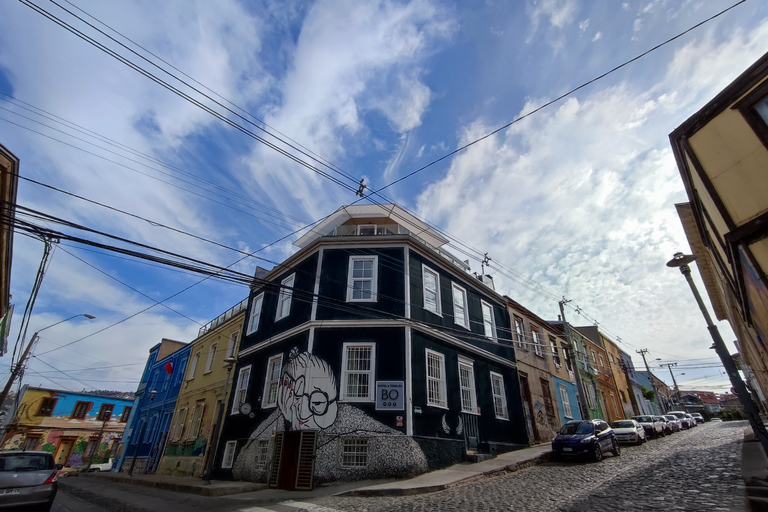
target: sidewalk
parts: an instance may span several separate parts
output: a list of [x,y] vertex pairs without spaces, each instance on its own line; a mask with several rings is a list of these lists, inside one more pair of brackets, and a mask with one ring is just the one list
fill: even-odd
[[760,442],[755,437],[752,428],[748,426],[744,431],[744,442],[742,446],[742,475],[745,485],[745,490],[752,512],[764,511],[768,511],[768,460]]
[[[411,479],[387,481],[370,485],[370,482],[347,482],[337,487],[348,489],[333,493],[340,496],[400,496],[435,492],[466,481],[497,473],[516,471],[530,466],[547,459],[551,449],[548,443],[498,455],[496,458],[476,463],[461,463],[448,468],[423,474]],[[210,497],[217,497],[268,490],[267,484],[237,481],[228,481],[212,480],[210,485],[204,485],[200,478],[150,475],[137,475],[129,476],[125,473],[97,472],[69,476],[59,480],[64,486],[72,478],[81,478],[112,481],[116,483],[138,485],[158,489]],[[269,490],[270,493],[281,493],[286,491]]]

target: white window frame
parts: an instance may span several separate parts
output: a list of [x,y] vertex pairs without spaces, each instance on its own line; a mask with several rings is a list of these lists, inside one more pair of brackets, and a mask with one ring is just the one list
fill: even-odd
[[211,372],[213,368],[213,364],[215,359],[216,350],[218,345],[217,343],[213,343],[210,347],[208,355],[204,374],[207,374]]
[[561,398],[561,401],[563,405],[564,413],[565,417],[569,419],[573,419],[572,411],[571,408],[566,387],[562,385],[558,386]]
[[[425,350],[426,365],[426,380],[427,384],[426,389],[427,401],[427,405],[444,409],[448,409],[447,404],[446,368],[445,361],[445,355],[441,353],[428,349]],[[435,358],[438,363],[438,368],[440,372],[440,376],[430,376],[430,356]],[[430,398],[430,383],[434,382],[436,386],[436,391],[439,395],[435,401]]]
[[[489,303],[485,301],[481,300],[481,308],[483,320],[484,332],[485,336],[497,342],[497,333],[495,321],[495,317],[494,310],[493,306]],[[488,315],[486,318],[486,311]]]
[[[293,289],[295,282],[295,272],[281,281],[281,286],[278,301],[275,322],[289,316],[291,307]],[[288,310],[284,314],[283,312],[284,308]],[[287,303],[287,308],[283,306]]]
[[370,462],[370,444],[369,439],[363,438],[344,438],[342,445],[342,460],[341,467],[353,469],[358,468],[363,468],[368,466]]
[[[358,236],[375,236],[377,233],[378,224],[361,224],[357,226],[356,232]],[[362,233],[363,229],[372,229],[373,232],[370,234],[364,234]]]
[[516,339],[518,346],[526,350],[530,349],[529,348],[525,340],[525,327],[524,322],[522,318],[515,315],[513,315],[514,326],[517,339]]
[[557,342],[556,338],[550,335],[549,338],[550,346],[551,344],[552,358],[553,362],[558,369],[560,369],[562,365],[562,360],[558,351]]
[[240,369],[238,376],[237,386],[236,386],[231,410],[231,414],[239,414],[239,406],[246,401],[248,387],[251,371],[251,364]]
[[[278,389],[282,367],[283,354],[278,354],[269,358],[266,371],[264,389],[262,399],[262,408],[276,407],[277,403]],[[271,387],[273,384],[275,388],[274,395],[274,399],[270,400]]]
[[460,392],[461,409],[463,413],[478,415],[476,388],[473,361],[463,357],[459,356],[458,361]]
[[231,358],[235,358],[235,351],[239,334],[238,330],[231,333],[228,341],[227,350],[225,354],[225,359]]
[[264,297],[264,291],[256,296],[253,300],[251,307],[248,329],[247,334],[251,334],[257,330],[260,322],[260,318],[262,313]]
[[192,359],[187,376],[187,380],[194,380],[196,371],[200,356],[200,351],[199,351],[197,352],[196,352]]
[[257,467],[261,469],[266,468],[268,460],[270,441],[267,439],[263,439],[257,441]]
[[[375,343],[367,343],[351,342],[343,344],[341,399],[345,401],[356,402],[369,402],[374,400],[375,386]],[[350,349],[355,349],[358,348],[365,348],[370,349],[370,365],[368,370],[350,370],[348,367]],[[349,377],[352,375],[368,375],[368,392],[367,396],[349,396]]]
[[[424,309],[442,317],[441,307],[440,286],[440,274],[423,264],[422,265],[423,297]],[[435,279],[435,290],[429,290],[427,287],[427,274],[432,274]],[[427,297],[428,292],[435,295],[435,309],[428,308]]]
[[[377,302],[378,264],[378,255],[356,255],[349,258],[346,302]],[[368,278],[354,278],[354,264],[359,261],[372,261],[372,277]],[[354,298],[355,286],[354,288],[355,281],[371,281],[370,298]]]
[[537,356],[543,357],[543,354],[541,342],[541,334],[539,330],[533,326],[531,326],[531,334],[532,340],[534,347],[534,351]]
[[222,459],[222,468],[227,469],[232,467],[234,460],[235,450],[236,452],[237,441],[227,441],[225,445],[224,453]]
[[[493,398],[495,417],[498,419],[509,420],[509,414],[507,406],[506,393],[504,383],[503,375],[494,372],[490,372],[491,384],[491,389]],[[498,386],[498,394],[496,388]]]
[[[468,329],[470,328],[467,295],[466,290],[462,287],[455,283],[452,283],[452,301],[455,325],[456,324]],[[464,318],[463,323],[459,321],[457,313],[457,306],[461,306]],[[457,304],[457,292],[463,304]]]

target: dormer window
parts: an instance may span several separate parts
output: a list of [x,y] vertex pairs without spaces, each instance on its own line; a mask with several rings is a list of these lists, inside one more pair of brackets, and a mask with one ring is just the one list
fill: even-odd
[[367,236],[376,235],[377,231],[376,230],[377,226],[373,224],[369,225],[362,225],[358,226],[358,235],[365,236]]

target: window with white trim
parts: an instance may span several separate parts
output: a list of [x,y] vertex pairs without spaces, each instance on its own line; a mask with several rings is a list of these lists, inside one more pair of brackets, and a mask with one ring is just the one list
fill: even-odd
[[482,314],[483,318],[484,333],[486,337],[493,339],[495,341],[497,338],[495,321],[493,307],[488,303],[484,301],[481,301]]
[[288,316],[290,312],[293,289],[295,281],[295,274],[291,274],[281,282],[281,286],[278,301],[276,317],[276,321]]
[[550,335],[549,339],[551,347],[553,361],[555,365],[559,368],[561,367],[561,361],[555,337]]
[[422,265],[423,284],[424,308],[425,309],[439,315],[441,314],[440,289],[440,285],[439,274],[426,266]]
[[225,359],[234,358],[235,354],[235,350],[239,333],[236,331],[231,333],[228,341],[227,350],[225,355]]
[[454,312],[454,319],[455,323],[469,329],[469,318],[467,308],[467,299],[466,290],[454,283],[452,283],[453,306]]
[[495,415],[497,419],[509,419],[509,416],[503,378],[501,374],[490,372],[491,384]]
[[205,374],[210,373],[212,370],[216,352],[217,346],[216,342],[210,347],[205,369]]
[[564,413],[565,417],[571,419],[573,418],[571,409],[569,401],[568,393],[566,387],[562,385],[559,385],[559,392],[561,397],[561,401],[563,405]]
[[344,343],[342,361],[342,381],[341,398],[345,400],[360,401],[369,401],[374,399],[375,343]]
[[573,372],[573,366],[570,358],[569,355],[568,347],[566,343],[561,342],[561,347],[563,352],[563,356],[565,363],[568,372]]
[[200,352],[197,352],[193,357],[191,364],[190,363],[189,371],[187,376],[187,380],[191,380],[194,379],[196,371],[200,356]]
[[531,327],[532,341],[534,346],[534,350],[536,355],[543,357],[542,347],[541,343],[540,334],[537,328]]
[[426,356],[427,382],[427,405],[439,407],[447,409],[446,373],[445,375],[445,356],[443,354],[426,349]]
[[186,440],[195,440],[199,435],[204,414],[205,404],[204,400],[197,402],[190,418],[186,432]]
[[182,407],[184,408],[179,409],[175,415],[173,421],[173,426],[171,430],[170,436],[171,440],[177,441],[181,439],[184,431],[184,427],[186,423],[188,410],[187,407]]
[[377,301],[377,270],[378,256],[350,256],[349,263],[347,287],[347,301]]
[[264,297],[264,293],[262,292],[254,298],[251,307],[248,329],[248,334],[255,332],[258,328],[262,311]]
[[259,440],[257,447],[257,467],[262,469],[267,466],[269,450],[269,440]]
[[269,358],[266,373],[263,397],[262,408],[273,407],[277,405],[277,394],[282,366],[282,353]]
[[342,463],[342,467],[347,468],[366,467],[369,462],[369,444],[368,439],[352,438],[346,438],[343,440]]
[[231,411],[231,414],[235,414],[239,413],[239,408],[241,404],[245,403],[247,394],[248,385],[251,371],[251,365],[241,368],[239,374]]
[[226,443],[222,460],[222,468],[231,468],[233,464],[237,443],[237,441],[228,441]]
[[525,341],[525,331],[524,326],[523,319],[517,316],[514,316],[515,330],[516,339],[518,346],[525,349],[529,348]]
[[471,360],[459,356],[458,363],[460,388],[461,398],[461,407],[463,412],[474,414],[478,414],[473,364]]

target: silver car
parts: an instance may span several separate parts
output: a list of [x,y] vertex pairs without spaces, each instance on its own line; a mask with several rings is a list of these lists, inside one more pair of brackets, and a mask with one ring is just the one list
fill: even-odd
[[50,510],[56,495],[58,486],[58,468],[51,453],[39,451],[2,451],[0,455],[0,509],[32,506],[36,506],[37,510],[46,511]]

